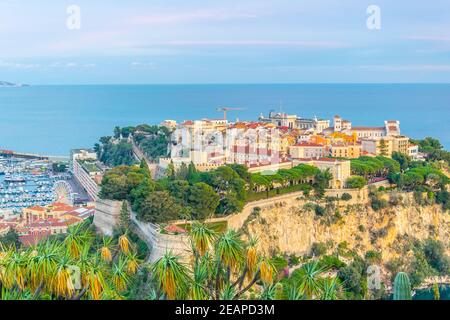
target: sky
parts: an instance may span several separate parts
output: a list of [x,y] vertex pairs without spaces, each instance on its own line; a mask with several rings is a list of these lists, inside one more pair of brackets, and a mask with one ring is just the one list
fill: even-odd
[[[125,1],[83,0],[60,1],[48,0],[0,0],[0,81],[34,84],[150,84],[209,83],[374,83],[417,82],[450,83],[450,0],[423,1],[419,0],[235,0],[220,1],[208,0],[129,0]],[[373,15],[366,11],[373,4],[380,9],[380,29],[369,29],[366,21]],[[76,16],[66,10],[74,5],[80,9],[79,29],[67,26]]]

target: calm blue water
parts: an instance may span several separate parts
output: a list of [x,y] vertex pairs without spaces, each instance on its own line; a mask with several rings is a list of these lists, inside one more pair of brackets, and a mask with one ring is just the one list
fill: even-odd
[[242,111],[229,112],[229,119],[256,119],[261,112],[267,114],[271,108],[279,111],[281,103],[283,111],[306,117],[316,116],[328,119],[337,114],[353,121],[354,125],[383,125],[383,120],[396,119],[401,120],[402,132],[413,137],[433,136],[439,138],[446,147],[450,150],[450,85],[443,84],[431,85],[416,84],[412,85],[314,85],[175,85],[119,86],[39,86],[24,88],[0,88],[0,148],[54,155],[68,155],[70,148],[91,147],[102,135],[110,135],[115,125],[123,126],[144,123],[156,124],[166,119],[182,120],[208,117],[215,118],[223,117],[215,109],[220,106],[229,106],[246,108]]

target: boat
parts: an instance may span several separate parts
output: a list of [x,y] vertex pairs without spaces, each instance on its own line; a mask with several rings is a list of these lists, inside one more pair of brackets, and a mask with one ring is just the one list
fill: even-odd
[[6,175],[4,181],[7,182],[11,183],[20,182],[25,182],[26,180],[23,176],[17,175]]

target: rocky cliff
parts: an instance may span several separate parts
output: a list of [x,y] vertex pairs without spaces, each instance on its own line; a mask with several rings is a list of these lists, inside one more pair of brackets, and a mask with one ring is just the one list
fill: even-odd
[[346,243],[347,248],[356,251],[363,256],[369,250],[381,251],[383,263],[401,254],[402,239],[409,238],[416,238],[421,240],[431,237],[448,245],[450,238],[450,214],[437,205],[429,206],[417,206],[410,194],[403,194],[400,201],[397,205],[377,211],[372,210],[368,203],[359,205],[340,203],[338,210],[320,217],[306,205],[304,200],[293,198],[262,207],[259,213],[252,214],[243,225],[244,231],[249,235],[255,235],[259,238],[260,249],[268,253],[278,252],[300,256],[310,252],[313,243],[328,243],[335,247],[341,243]]

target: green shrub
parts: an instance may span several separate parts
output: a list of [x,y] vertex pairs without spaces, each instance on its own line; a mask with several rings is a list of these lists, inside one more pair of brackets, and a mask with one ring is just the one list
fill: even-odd
[[348,201],[352,199],[352,196],[348,193],[344,193],[343,195],[342,193],[341,199],[344,201]]
[[326,244],[322,243],[316,243],[316,242],[312,244],[311,251],[311,255],[317,256],[321,256],[325,254],[327,250]]
[[388,206],[388,202],[386,200],[378,198],[377,196],[372,196],[371,199],[371,206],[373,210],[378,211],[382,209],[387,207]]

